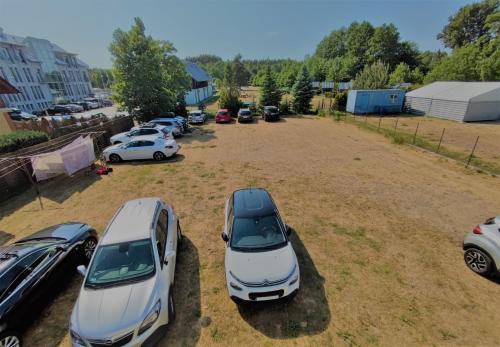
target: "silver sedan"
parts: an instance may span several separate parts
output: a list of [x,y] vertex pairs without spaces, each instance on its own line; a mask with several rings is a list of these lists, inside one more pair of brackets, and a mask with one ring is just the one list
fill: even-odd
[[476,273],[483,275],[493,274],[499,270],[497,266],[500,265],[500,216],[488,219],[486,222],[475,227],[472,231],[468,233],[464,241],[463,247],[464,251],[464,259],[467,266]]

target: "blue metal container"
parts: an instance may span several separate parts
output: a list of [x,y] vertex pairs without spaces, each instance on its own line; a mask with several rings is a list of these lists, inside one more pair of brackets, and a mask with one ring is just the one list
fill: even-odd
[[400,89],[381,89],[379,90],[353,90],[349,91],[347,100],[346,111],[355,114],[382,114],[401,113],[404,101],[405,91]]

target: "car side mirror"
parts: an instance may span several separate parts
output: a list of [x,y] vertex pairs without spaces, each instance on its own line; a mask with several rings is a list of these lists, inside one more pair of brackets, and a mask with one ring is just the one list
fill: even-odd
[[85,277],[87,270],[85,265],[81,265],[77,266],[77,269],[78,273],[84,277]]
[[227,243],[229,239],[227,234],[223,232],[222,231],[221,236],[222,240]]
[[288,225],[286,225],[286,232],[288,236],[290,236],[292,232],[292,228]]

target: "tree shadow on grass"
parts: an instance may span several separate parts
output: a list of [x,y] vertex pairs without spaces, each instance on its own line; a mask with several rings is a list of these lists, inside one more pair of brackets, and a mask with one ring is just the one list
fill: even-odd
[[168,325],[167,333],[160,342],[159,340],[158,346],[171,346],[175,340],[175,345],[186,346],[195,346],[199,340],[201,327],[200,323],[201,307],[201,298],[199,268],[199,258],[197,249],[188,237],[184,235],[179,247],[177,258],[175,281],[173,294],[176,316],[174,323]]
[[331,319],[331,315],[326,297],[324,285],[324,279],[318,272],[308,252],[295,230],[290,237],[294,249],[298,258],[301,276],[300,281],[300,289],[297,295],[292,301],[264,302],[256,302],[239,306],[238,308],[242,318],[258,331],[271,338],[280,339],[296,338],[300,336],[315,335],[324,331],[327,327]]

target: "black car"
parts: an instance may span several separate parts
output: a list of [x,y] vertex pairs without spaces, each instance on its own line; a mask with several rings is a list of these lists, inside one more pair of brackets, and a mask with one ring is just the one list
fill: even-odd
[[263,110],[262,117],[265,121],[277,121],[280,119],[280,115],[279,110],[276,106],[264,106]]
[[248,122],[253,122],[253,117],[252,113],[250,109],[240,109],[238,113],[238,121],[239,123]]
[[77,265],[88,263],[97,244],[97,232],[87,224],[77,223],[66,223],[46,228],[30,236],[9,245],[0,247],[0,346],[20,347],[22,342],[20,334],[31,322],[36,317],[35,312],[40,311],[48,301],[75,271]]
[[46,110],[49,115],[62,114],[71,114],[72,112],[70,107],[63,105],[52,105]]

